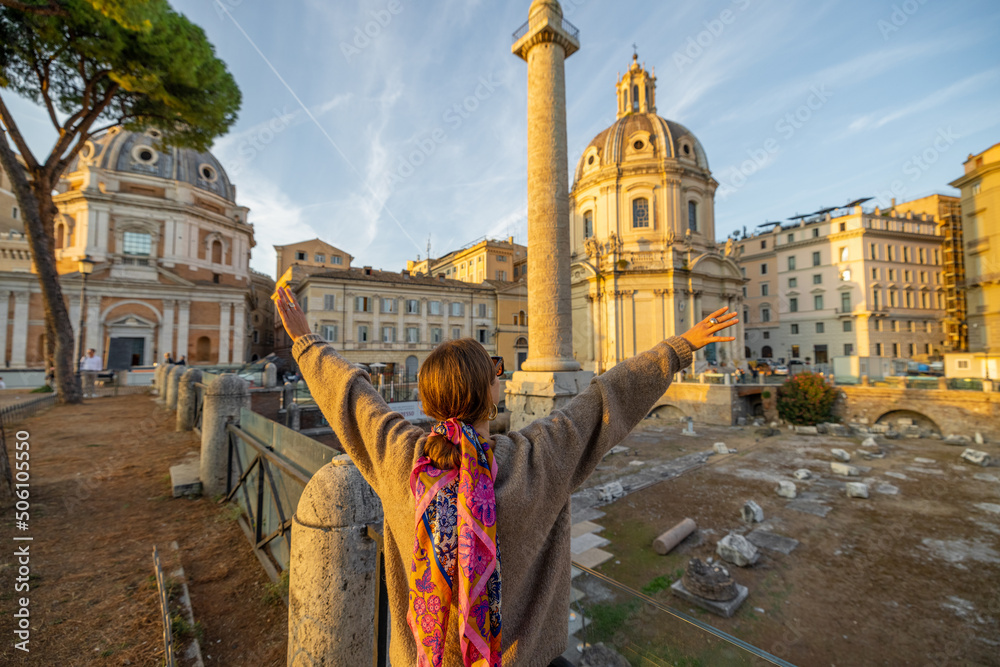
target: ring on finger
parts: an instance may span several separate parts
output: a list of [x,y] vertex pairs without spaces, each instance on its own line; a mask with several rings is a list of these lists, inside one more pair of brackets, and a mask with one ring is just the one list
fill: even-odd
[[708,321],[712,326],[717,325],[719,324],[719,320],[717,318],[713,317],[708,320]]

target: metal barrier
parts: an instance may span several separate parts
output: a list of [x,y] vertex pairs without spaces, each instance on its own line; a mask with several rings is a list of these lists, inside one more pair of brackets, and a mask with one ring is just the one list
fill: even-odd
[[41,409],[54,405],[57,395],[53,392],[12,404],[0,408],[0,424],[5,425],[10,425],[33,415]]
[[167,586],[156,547],[154,545],[153,552],[153,556],[155,571],[155,575],[158,591],[158,599],[161,619],[163,623],[163,639],[165,648],[164,667],[173,667],[176,665],[173,645],[171,619]]

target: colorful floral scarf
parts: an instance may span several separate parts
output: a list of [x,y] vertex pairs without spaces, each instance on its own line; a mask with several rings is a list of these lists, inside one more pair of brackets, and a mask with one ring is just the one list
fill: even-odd
[[461,463],[458,469],[440,470],[425,456],[418,459],[410,477],[410,487],[415,499],[416,535],[410,576],[407,621],[416,641],[419,667],[440,667],[442,663],[453,589],[457,590],[461,649],[465,667],[499,667],[501,663],[501,581],[499,545],[496,533],[496,507],[494,491],[496,465],[489,441],[482,439],[472,426],[453,419],[436,424],[432,432],[445,437],[461,450]]

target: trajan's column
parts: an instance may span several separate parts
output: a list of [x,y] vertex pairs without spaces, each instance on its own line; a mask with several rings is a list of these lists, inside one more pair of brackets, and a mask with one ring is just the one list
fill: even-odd
[[567,402],[588,384],[594,374],[583,371],[573,356],[570,269],[568,171],[564,60],[579,49],[578,31],[564,19],[562,10],[557,0],[534,0],[529,10],[529,21],[514,34],[513,53],[528,63],[527,195],[528,199],[528,295],[529,341],[528,357],[507,385],[507,407],[511,414],[511,429],[518,429]]

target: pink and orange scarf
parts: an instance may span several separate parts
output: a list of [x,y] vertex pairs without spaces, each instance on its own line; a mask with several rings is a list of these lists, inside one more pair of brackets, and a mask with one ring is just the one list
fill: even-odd
[[482,439],[472,426],[453,419],[436,424],[433,431],[460,447],[461,463],[458,469],[440,470],[425,456],[418,459],[410,477],[410,485],[416,504],[416,536],[409,583],[409,602],[407,620],[415,639],[419,667],[440,667],[442,663],[453,589],[457,591],[458,624],[463,662],[466,667],[501,667],[500,558],[496,529],[496,506],[494,488],[496,465],[489,441]]

